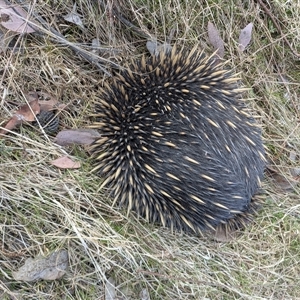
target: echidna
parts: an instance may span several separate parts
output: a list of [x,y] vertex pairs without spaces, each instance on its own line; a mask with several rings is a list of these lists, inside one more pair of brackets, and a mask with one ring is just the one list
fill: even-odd
[[94,170],[105,179],[102,185],[109,187],[116,202],[128,206],[128,212],[133,210],[151,222],[157,222],[177,230],[200,232],[207,229],[214,229],[221,224],[238,224],[253,211],[252,198],[259,188],[263,173],[265,162],[264,150],[261,138],[261,131],[238,96],[241,91],[237,86],[238,78],[222,66],[213,56],[207,57],[195,47],[192,51],[180,50],[175,45],[171,51],[162,52],[158,55],[132,62],[131,66],[113,77],[112,82],[104,88],[96,104],[95,122],[91,127],[99,129],[101,136],[92,146],[92,153],[96,165]]

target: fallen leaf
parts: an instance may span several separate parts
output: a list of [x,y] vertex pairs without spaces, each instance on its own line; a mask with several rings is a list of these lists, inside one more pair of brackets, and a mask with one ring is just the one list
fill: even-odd
[[116,298],[116,291],[115,282],[113,278],[111,276],[107,281],[105,287],[105,300],[115,300]]
[[5,134],[9,131],[13,129],[18,125],[22,123],[23,119],[22,120],[21,116],[17,115],[13,115],[10,120],[6,123],[5,127],[4,128],[6,129],[1,129],[0,134]]
[[214,48],[216,52],[216,54],[220,57],[218,58],[223,58],[224,56],[225,51],[224,48],[224,43],[217,28],[215,27],[213,23],[209,22],[207,27],[208,31],[208,37],[210,42]]
[[41,111],[48,111],[52,110],[57,106],[55,105],[59,102],[56,100],[57,101],[53,100],[48,100],[50,101],[44,100],[39,100],[40,108],[41,106]]
[[150,296],[148,290],[147,289],[143,289],[140,293],[141,300],[150,300]]
[[35,120],[35,115],[39,113],[40,111],[40,106],[37,99],[32,101],[28,103],[28,105],[26,104],[20,107],[20,109],[14,114],[23,116],[25,121],[31,122]]
[[61,110],[63,110],[69,105],[65,104],[59,103],[57,98],[56,97],[52,95],[41,91],[35,92],[36,91],[32,91],[25,94],[26,99],[29,101],[33,98],[33,99],[37,99],[39,100],[40,108],[41,111],[48,111],[56,109]]
[[171,45],[167,43],[160,43],[154,40],[155,41],[149,41],[151,40],[147,41],[146,46],[149,52],[153,55],[158,55],[161,51],[168,52],[172,50],[172,49]]
[[58,133],[55,139],[55,143],[56,143],[62,146],[73,145],[73,144],[82,145],[88,145],[92,144],[95,140],[96,139],[100,137],[100,135],[97,130],[91,129],[79,129],[75,130],[64,130]]
[[15,280],[28,282],[37,280],[41,279],[48,280],[55,280],[61,278],[65,273],[68,266],[68,252],[65,250],[61,250],[52,253],[51,255],[45,258],[41,257],[34,258],[28,258],[23,266],[17,271],[12,273]]
[[28,24],[28,15],[26,11],[19,6],[15,5],[7,4],[5,0],[0,0],[0,12],[1,20],[0,24],[7,29],[18,33],[32,33],[37,31],[34,25],[30,24]]
[[72,23],[77,25],[83,29],[85,29],[80,17],[76,10],[76,2],[73,7],[72,12],[70,13],[65,16],[64,17],[65,20]]
[[75,162],[71,159],[66,156],[64,156],[50,162],[53,165],[59,168],[64,169],[76,169],[81,167],[81,166],[80,162]]
[[239,45],[238,47],[241,52],[243,52],[250,42],[251,41],[251,37],[252,33],[253,23],[249,23],[243,30],[242,28],[239,38]]
[[10,130],[14,129],[17,125],[19,125],[24,121],[26,121],[31,122],[35,120],[35,115],[37,115],[40,111],[40,106],[38,102],[38,100],[33,100],[27,104],[27,103],[20,107],[14,114],[4,127],[5,128],[0,131],[0,134],[5,134]]
[[157,41],[153,41],[149,40],[148,42],[147,40],[146,46],[151,55],[155,55],[156,51],[157,51],[157,47],[158,43]]

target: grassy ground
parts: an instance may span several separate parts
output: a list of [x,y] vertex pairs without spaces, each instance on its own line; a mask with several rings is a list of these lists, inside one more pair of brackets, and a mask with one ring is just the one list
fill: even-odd
[[[210,238],[173,234],[168,230],[136,219],[133,213],[127,218],[125,210],[111,207],[111,201],[98,192],[99,178],[90,173],[91,167],[86,150],[82,147],[61,147],[53,143],[53,138],[40,133],[37,128],[22,126],[0,142],[0,299],[110,299],[104,295],[108,277],[112,279],[119,299],[300,299],[298,278],[300,271],[300,190],[296,184],[299,177],[300,153],[299,103],[300,95],[300,64],[287,43],[296,51],[300,52],[300,1],[273,1],[269,11],[281,28],[281,33],[259,4],[253,1],[203,1],[157,0],[105,1],[104,6],[99,5],[100,1],[77,0],[77,10],[83,22],[84,30],[62,18],[73,10],[73,1],[60,1],[37,1],[31,8],[72,43],[90,52],[91,41],[96,38],[105,49],[98,55],[123,66],[131,58],[146,52],[146,38],[121,23],[111,10],[113,5],[128,20],[143,31],[163,42],[171,35],[171,44],[177,43],[188,46],[199,44],[208,53],[214,51],[207,38],[207,22],[212,22],[218,28],[225,43],[225,56],[233,70],[242,71],[243,84],[252,89],[244,95],[259,117],[257,121],[262,124],[264,141],[267,148],[269,164],[274,176],[267,174],[264,183],[263,207],[254,220],[242,234],[227,242],[218,242]],[[1,99],[0,120],[7,120],[15,109],[14,103],[25,103],[24,92],[38,90],[49,93],[70,106],[70,110],[61,114],[61,129],[85,127],[88,123],[87,115],[105,77],[97,68],[86,62],[64,45],[56,43],[50,36],[29,35],[20,37],[15,51],[8,50],[0,56]],[[22,265],[29,256],[46,255],[57,249],[67,249],[70,265],[67,273],[61,280],[25,283],[13,280],[12,273]],[[67,153],[83,163],[79,170],[60,170],[50,165],[50,161]],[[240,30],[251,22],[255,23],[251,44],[243,54],[237,52],[237,42]]]

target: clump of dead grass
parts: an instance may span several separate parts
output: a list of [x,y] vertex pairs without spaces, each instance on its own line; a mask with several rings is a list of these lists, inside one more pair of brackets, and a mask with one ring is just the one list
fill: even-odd
[[[100,179],[89,173],[90,167],[86,150],[78,146],[63,148],[53,143],[52,138],[39,133],[37,129],[25,126],[0,141],[0,225],[1,232],[0,249],[0,287],[3,299],[103,299],[108,278],[114,279],[118,297],[125,299],[141,299],[141,292],[147,290],[151,299],[293,299],[300,297],[297,280],[300,269],[299,257],[300,243],[299,186],[287,184],[296,177],[290,172],[299,167],[300,134],[299,127],[299,64],[280,34],[258,4],[248,1],[238,4],[234,1],[190,1],[186,4],[180,0],[152,1],[148,0],[107,2],[100,6],[100,2],[81,0],[76,4],[86,30],[81,30],[76,25],[65,22],[62,17],[73,9],[73,1],[50,1],[34,4],[33,9],[70,41],[85,50],[95,37],[103,47],[99,54],[122,66],[129,59],[146,51],[145,38],[121,23],[113,14],[112,5],[126,18],[148,35],[163,41],[170,40],[186,46],[198,43],[210,54],[212,48],[207,39],[206,27],[208,21],[213,22],[220,31],[225,42],[226,56],[234,70],[243,71],[243,84],[252,88],[248,95],[248,104],[256,110],[263,128],[263,135],[270,163],[285,183],[281,186],[269,176],[262,185],[265,191],[263,207],[253,223],[239,236],[225,243],[219,243],[211,239],[170,233],[170,231],[139,220],[132,213],[128,218],[123,208],[111,207],[111,201],[98,190]],[[42,90],[55,96],[62,102],[71,104],[71,109],[62,115],[61,128],[84,127],[88,122],[87,115],[105,77],[102,73],[73,53],[68,47],[57,44],[49,37],[26,36],[21,38],[20,51],[13,53],[8,51],[0,57],[1,67],[1,119],[7,119],[14,109],[12,102],[24,103],[24,91]],[[68,273],[60,281],[25,283],[15,282],[10,275],[29,257],[48,253],[58,249],[68,249],[71,264]],[[294,49],[300,44],[300,8],[287,1],[272,3],[272,11]],[[67,153],[84,164],[80,170],[58,170],[48,162]],[[250,22],[255,23],[251,46],[241,55],[237,50],[237,38],[241,29]]]

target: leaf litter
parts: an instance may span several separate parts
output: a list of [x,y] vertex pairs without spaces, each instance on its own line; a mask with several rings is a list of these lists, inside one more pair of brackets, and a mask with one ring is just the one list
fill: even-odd
[[30,258],[26,259],[25,264],[21,267],[16,272],[12,272],[13,278],[18,281],[24,281],[29,282],[39,280],[41,279],[46,280],[56,280],[61,278],[66,272],[68,265],[68,252],[65,250],[59,250],[61,251],[56,251],[51,254],[47,257],[41,257],[39,256],[35,258]]
[[223,58],[224,56],[225,51],[224,48],[224,42],[220,35],[219,31],[212,22],[208,22],[207,28],[208,32],[208,37],[211,44],[214,48],[215,51],[217,51],[216,53],[219,58]]
[[[36,122],[36,116],[44,112],[51,111],[55,109],[64,110],[68,106],[64,104],[60,104],[56,98],[47,93],[39,92],[28,92],[25,96],[27,102],[20,107],[12,116],[6,123],[0,131],[0,136],[6,134],[10,131],[14,129],[25,122]],[[48,99],[46,100],[39,100],[41,99]]]
[[65,16],[64,17],[65,20],[71,23],[78,25],[81,29],[85,29],[85,28],[79,14],[77,12],[76,7],[76,3],[75,3],[71,12]]
[[253,25],[253,23],[249,23],[243,30],[242,28],[239,38],[239,45],[238,47],[241,52],[243,52],[249,44],[251,40]]
[[101,136],[97,130],[91,129],[75,129],[71,130],[63,130],[58,133],[55,139],[55,143],[56,143],[62,146],[75,145],[73,144],[80,145],[88,145],[92,144],[95,140]]
[[40,106],[38,102],[38,99],[34,100],[32,100],[32,101],[21,106],[13,115],[6,124],[3,129],[0,130],[0,136],[5,134],[16,127],[24,122],[24,121],[31,122],[35,120],[35,116],[40,113]]
[[57,159],[51,161],[50,163],[55,166],[61,169],[77,169],[81,167],[81,166],[80,162],[75,162],[67,156],[64,156]]
[[27,12],[21,7],[17,5],[7,4],[5,0],[0,0],[0,17],[1,15],[0,21],[1,19],[0,24],[7,29],[13,31],[17,33],[33,33],[37,31],[36,27],[29,20]]

